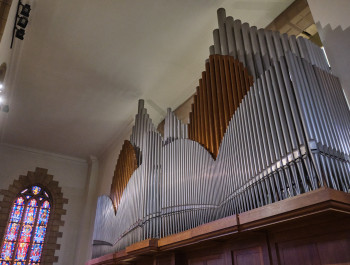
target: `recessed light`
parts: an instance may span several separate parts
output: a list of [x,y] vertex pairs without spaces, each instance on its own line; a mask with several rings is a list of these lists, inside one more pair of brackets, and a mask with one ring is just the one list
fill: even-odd
[[3,84],[0,83],[0,89],[3,89],[4,88]]

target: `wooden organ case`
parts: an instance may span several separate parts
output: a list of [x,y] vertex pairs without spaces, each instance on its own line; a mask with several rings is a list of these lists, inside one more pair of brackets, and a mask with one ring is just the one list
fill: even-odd
[[169,108],[165,121],[164,136],[157,132],[141,99],[130,140],[125,142],[119,157],[109,196],[101,196],[98,201],[93,238],[93,257],[87,264],[128,264],[239,265],[282,264],[286,265],[307,264],[350,264],[350,112],[338,79],[331,72],[321,49],[305,39],[256,28],[226,15],[224,9],[218,9],[218,29],[213,31],[214,42],[197,88],[188,124],[183,124]]

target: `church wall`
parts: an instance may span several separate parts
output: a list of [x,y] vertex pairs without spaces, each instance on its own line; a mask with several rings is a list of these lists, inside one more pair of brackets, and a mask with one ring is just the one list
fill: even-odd
[[331,1],[325,0],[308,0],[311,12],[315,22],[322,42],[325,48],[333,74],[339,77],[343,88],[346,94],[348,101],[350,100],[350,77],[348,69],[348,65],[350,61],[350,55],[349,51],[350,43],[350,22],[349,18],[350,6],[349,1],[345,0],[335,0]]
[[78,251],[78,241],[79,243],[79,248],[87,249],[91,242],[82,242],[87,246],[82,246],[81,240],[79,242],[80,234],[84,232],[82,228],[85,221],[82,217],[86,199],[85,192],[88,173],[88,164],[85,160],[68,157],[27,148],[7,145],[0,145],[0,189],[8,189],[9,185],[21,175],[27,175],[27,171],[34,171],[36,167],[39,167],[48,169],[48,174],[53,175],[53,179],[59,182],[59,186],[62,188],[63,196],[68,199],[68,203],[63,207],[68,211],[62,218],[65,223],[60,229],[63,234],[62,238],[59,238],[57,243],[61,245],[60,250],[56,250],[55,256],[59,257],[57,265],[77,264],[75,260],[82,260],[76,255],[84,255],[86,254]]

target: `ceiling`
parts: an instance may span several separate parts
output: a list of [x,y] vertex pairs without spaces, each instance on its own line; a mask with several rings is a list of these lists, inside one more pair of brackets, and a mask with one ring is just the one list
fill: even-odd
[[291,0],[220,1],[208,0],[179,0],[173,1],[153,0],[34,0],[31,16],[16,64],[15,81],[11,85],[10,111],[7,115],[3,129],[2,142],[83,158],[93,155],[100,156],[113,141],[123,141],[122,137],[130,128],[137,110],[137,100],[143,98],[153,121],[157,125],[164,117],[167,107],[175,108],[193,94],[208,54],[208,48],[212,43],[212,30],[217,27],[216,10],[220,7],[226,8],[227,14],[259,27],[265,27],[293,1]]

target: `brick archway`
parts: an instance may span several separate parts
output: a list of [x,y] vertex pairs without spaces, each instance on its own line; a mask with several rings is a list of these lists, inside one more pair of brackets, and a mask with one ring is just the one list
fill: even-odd
[[57,181],[53,180],[53,176],[48,174],[48,170],[43,168],[36,168],[34,172],[28,171],[26,176],[22,175],[11,184],[7,190],[0,190],[0,194],[4,195],[3,199],[0,203],[0,239],[3,240],[4,235],[13,202],[20,192],[26,188],[33,185],[39,185],[47,191],[51,197],[52,201],[51,211],[46,234],[41,259],[41,265],[52,265],[53,263],[58,261],[58,257],[54,255],[56,250],[60,249],[60,244],[57,244],[57,239],[62,236],[62,232],[59,232],[59,228],[64,225],[64,221],[60,218],[67,213],[63,206],[68,203],[68,199],[63,198],[63,194]]

